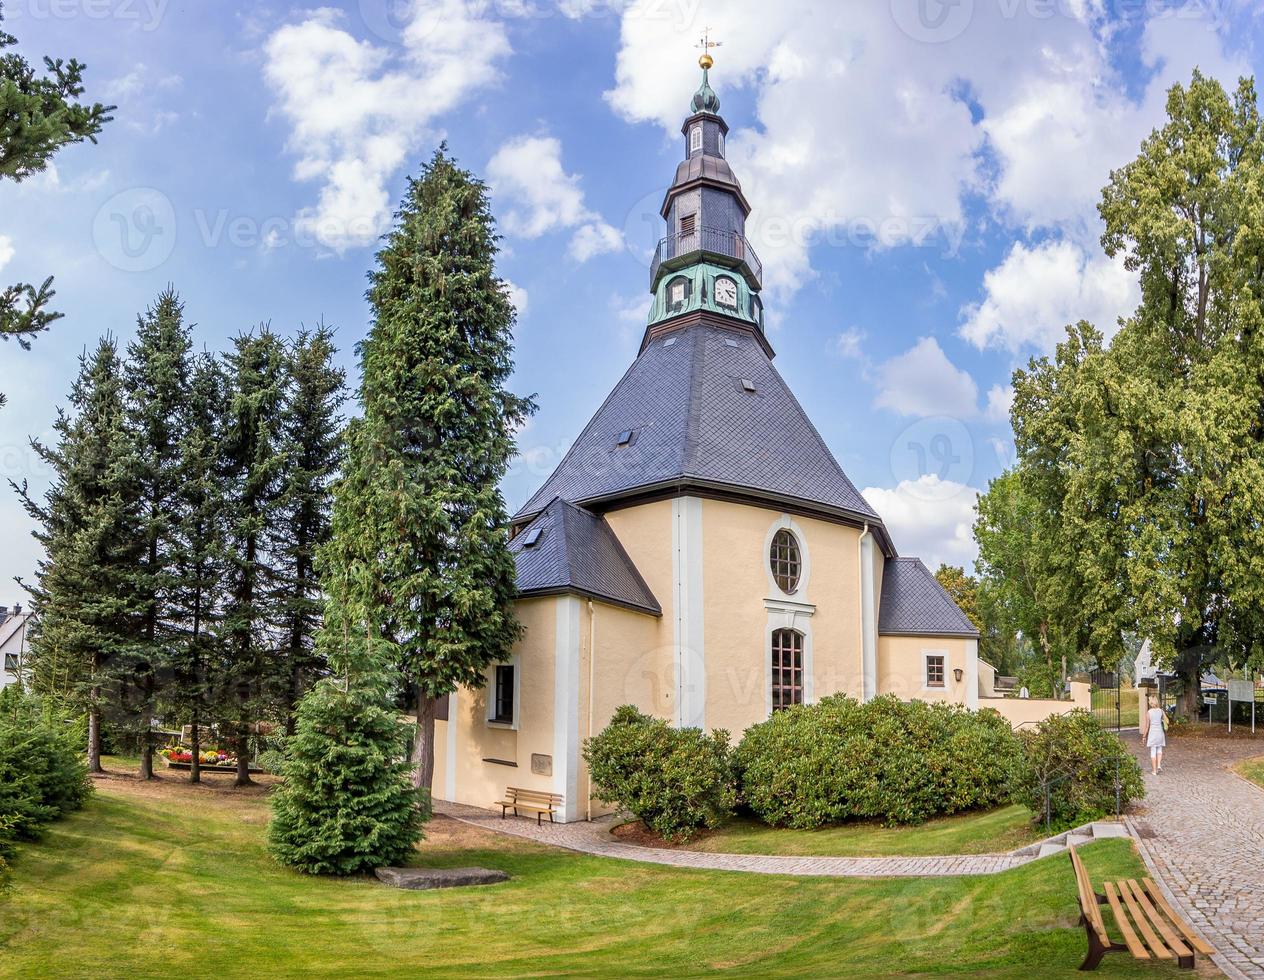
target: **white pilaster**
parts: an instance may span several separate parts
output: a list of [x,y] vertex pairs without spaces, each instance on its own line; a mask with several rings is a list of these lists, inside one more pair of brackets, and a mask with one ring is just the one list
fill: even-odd
[[562,822],[574,821],[578,816],[579,730],[580,625],[581,601],[571,595],[556,599],[555,684],[553,771],[554,791],[564,797],[562,809],[558,816]]
[[976,711],[979,705],[978,661],[978,639],[969,639],[966,644],[965,680],[966,686],[966,707]]
[[450,801],[456,801],[457,740],[459,731],[458,714],[458,696],[456,692],[448,694],[448,720],[445,727],[445,764],[444,799]]
[[706,683],[703,610],[703,581],[702,500],[695,497],[680,497],[673,500],[673,536],[674,622],[676,700],[676,724],[682,727],[705,727]]
[[873,532],[866,530],[861,539],[859,549],[861,608],[862,700],[867,701],[877,696],[877,660],[876,601],[873,568]]

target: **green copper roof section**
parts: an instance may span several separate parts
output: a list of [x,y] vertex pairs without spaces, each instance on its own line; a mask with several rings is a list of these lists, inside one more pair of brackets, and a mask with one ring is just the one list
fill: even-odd
[[718,114],[720,106],[719,98],[709,84],[708,68],[703,68],[703,78],[701,84],[693,96],[691,102],[691,111],[696,114],[702,112]]
[[[758,293],[750,288],[745,277],[733,268],[705,261],[697,261],[687,266],[663,276],[658,283],[647,319],[648,326],[692,312],[705,311],[744,321],[763,331],[763,308]],[[673,286],[681,287],[673,293]]]

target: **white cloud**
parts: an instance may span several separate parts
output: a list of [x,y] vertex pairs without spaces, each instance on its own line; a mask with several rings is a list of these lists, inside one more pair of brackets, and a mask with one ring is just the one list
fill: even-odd
[[923,337],[907,351],[880,364],[874,370],[874,379],[880,388],[875,400],[875,407],[887,408],[905,416],[948,416],[960,419],[972,417],[978,412],[978,391],[976,383],[969,373],[954,366],[933,337]]
[[427,134],[436,119],[499,78],[497,64],[511,52],[503,23],[483,16],[485,5],[468,0],[416,0],[401,34],[402,48],[389,48],[358,40],[339,25],[341,13],[327,8],[311,11],[303,21],[277,29],[266,41],[264,75],[277,97],[276,110],[291,125],[287,146],[299,157],[294,172],[296,179],[321,183],[317,204],[299,211],[297,229],[333,250],[369,244],[388,227],[392,212],[386,184]]
[[863,343],[867,337],[867,332],[855,327],[851,327],[842,331],[834,338],[833,347],[836,353],[845,358],[854,359],[861,359],[863,355]]
[[987,394],[987,406],[985,412],[985,416],[988,420],[998,422],[1008,422],[1015,397],[1014,389],[1009,385],[992,385]]
[[575,229],[568,251],[576,261],[583,262],[596,255],[622,248],[623,239],[619,232],[586,206],[579,175],[567,173],[561,163],[562,147],[558,139],[546,136],[517,136],[503,144],[488,163],[487,174],[494,195],[508,204],[501,220],[507,233],[530,239],[558,230]]
[[1062,339],[1065,325],[1086,318],[1110,337],[1117,329],[1117,317],[1130,315],[1141,298],[1135,274],[1125,269],[1121,257],[1113,260],[1100,253],[1091,255],[1077,244],[1063,240],[1046,242],[1030,247],[1017,241],[1000,265],[984,274],[984,299],[961,309],[960,335],[979,348],[994,346],[1016,352],[1028,347],[1043,351],[1049,350]]
[[915,480],[902,481],[893,489],[869,487],[862,490],[863,496],[882,518],[900,554],[920,557],[933,572],[941,562],[961,566],[970,570],[977,555],[977,547],[972,534],[975,503],[980,490],[930,474]]
[[0,271],[12,260],[15,253],[15,248],[12,239],[6,235],[0,234]]
[[[709,24],[726,39],[711,77],[724,102],[745,88],[753,99],[754,124],[731,132],[727,152],[755,209],[749,227],[772,291],[791,292],[812,279],[810,249],[821,242],[844,247],[886,248],[912,242],[952,253],[970,224],[965,201],[980,193],[994,216],[1024,235],[1039,230],[1095,250],[1100,228],[1095,206],[1110,169],[1135,156],[1140,139],[1163,119],[1164,90],[1174,81],[1187,80],[1194,65],[1231,84],[1249,65],[1225,54],[1214,5],[1193,3],[1176,11],[1163,5],[1139,5],[1128,15],[1134,24],[1142,20],[1140,59],[1150,74],[1140,91],[1126,84],[1120,72],[1118,20],[1097,0],[1058,4],[957,4],[967,17],[947,23],[942,38],[916,20],[915,1],[822,5],[812,0],[730,0],[706,13]],[[606,98],[626,119],[655,121],[674,139],[697,77],[690,49],[694,37],[664,17],[661,0],[637,0],[624,9],[615,86]]]
[[529,301],[528,293],[526,289],[507,279],[503,280],[510,301],[514,307],[519,318],[524,317],[527,313]]

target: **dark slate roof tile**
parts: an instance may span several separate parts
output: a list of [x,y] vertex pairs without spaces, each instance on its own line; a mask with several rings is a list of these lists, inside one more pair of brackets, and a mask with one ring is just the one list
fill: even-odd
[[[556,498],[510,542],[510,550],[515,554],[518,588],[521,595],[558,593],[570,591],[661,615],[660,605],[604,518]],[[525,543],[536,529],[541,532],[535,545],[527,547]]]
[[[690,479],[825,505],[880,524],[881,520],[849,480],[756,339],[740,332],[698,323],[649,343],[589,422],[552,475],[515,516],[517,521],[534,515],[556,497],[581,504],[674,481]],[[618,433],[630,429],[637,433],[632,446],[617,446]],[[743,390],[742,378],[754,382],[754,393]]]
[[890,635],[979,636],[978,631],[919,558],[890,558],[884,566],[879,617],[879,634]]

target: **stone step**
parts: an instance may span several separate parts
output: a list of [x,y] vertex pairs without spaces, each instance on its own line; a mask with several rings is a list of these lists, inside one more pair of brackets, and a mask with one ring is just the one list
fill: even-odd
[[1093,837],[1087,834],[1073,834],[1067,834],[1066,845],[1070,847],[1076,847],[1091,842]]
[[1129,836],[1127,829],[1122,823],[1097,822],[1092,824],[1090,828],[1094,839],[1120,838]]
[[1045,843],[1040,846],[1037,857],[1040,858],[1059,853],[1065,850],[1065,845],[1054,843]]

